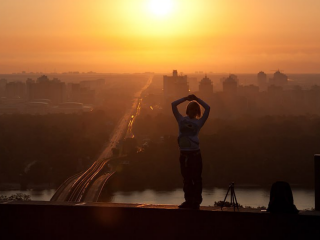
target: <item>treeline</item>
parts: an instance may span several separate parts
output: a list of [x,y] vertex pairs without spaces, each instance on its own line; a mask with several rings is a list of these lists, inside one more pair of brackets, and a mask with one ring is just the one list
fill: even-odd
[[118,119],[119,115],[115,115],[101,111],[92,111],[94,112],[79,114],[61,114],[39,115],[0,115],[0,182],[19,182],[24,181],[38,183],[50,183],[57,186],[63,181],[77,172],[83,170],[92,163],[100,152],[105,144],[108,140],[110,131],[111,131]]
[[[233,180],[238,184],[269,185],[278,180],[288,181],[291,185],[299,185],[312,188],[314,179],[313,155],[320,152],[320,117],[312,115],[304,116],[268,116],[257,118],[246,116],[234,120],[209,119],[200,134],[200,140],[203,159],[203,181],[205,187],[226,186]],[[113,180],[119,189],[142,189],[149,188],[166,190],[182,186],[178,160],[179,156],[179,150],[177,144],[177,137],[178,131],[176,122],[172,116],[160,114],[155,116],[147,115],[141,116],[135,121],[134,134],[144,143],[149,138],[150,142],[146,144],[142,153],[130,157],[131,161],[130,166],[125,166],[118,178]]]

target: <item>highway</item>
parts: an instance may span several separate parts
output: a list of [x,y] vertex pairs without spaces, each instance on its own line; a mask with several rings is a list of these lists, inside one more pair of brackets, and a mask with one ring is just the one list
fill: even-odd
[[143,91],[148,88],[152,81],[154,75],[151,75],[142,89],[134,94],[133,102],[130,108],[128,108],[123,116],[118,122],[110,136],[107,146],[89,169],[83,173],[75,175],[66,180],[57,190],[55,194],[51,199],[51,201],[63,201],[82,202],[84,201],[89,202],[93,202],[97,201],[104,184],[113,173],[112,171],[106,171],[105,168],[109,160],[112,156],[112,149],[117,147],[117,145],[124,137],[135,137],[132,133],[132,126],[136,116],[140,113],[141,98],[140,98]]

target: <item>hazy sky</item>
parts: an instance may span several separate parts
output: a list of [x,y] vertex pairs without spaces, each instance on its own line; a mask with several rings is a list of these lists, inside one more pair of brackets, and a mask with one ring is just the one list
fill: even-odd
[[23,71],[82,71],[117,72],[140,72],[145,71],[168,72],[174,69],[185,72],[201,71],[224,72],[256,72],[262,70],[268,72],[275,69],[282,69],[286,72],[320,72],[320,0],[164,0],[160,1],[152,0],[0,0],[0,73]]

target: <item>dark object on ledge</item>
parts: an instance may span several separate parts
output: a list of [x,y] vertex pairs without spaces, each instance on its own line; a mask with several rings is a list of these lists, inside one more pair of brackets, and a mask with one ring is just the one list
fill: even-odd
[[295,214],[299,212],[293,202],[293,196],[291,188],[288,182],[278,181],[273,184],[271,188],[270,195],[270,200],[267,211],[273,213],[290,213]]

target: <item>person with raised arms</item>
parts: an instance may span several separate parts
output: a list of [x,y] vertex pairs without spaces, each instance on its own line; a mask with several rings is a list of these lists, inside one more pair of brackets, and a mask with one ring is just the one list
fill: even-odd
[[[208,118],[211,107],[202,100],[194,95],[190,95],[188,96],[172,102],[172,111],[178,123],[179,130],[178,143],[180,150],[180,167],[184,185],[183,187],[185,202],[178,206],[180,208],[199,209],[202,199],[202,160],[199,143],[199,139],[198,135],[200,130]],[[186,101],[190,101],[186,109],[186,116],[182,116],[179,112],[177,106]],[[201,117],[201,111],[200,104],[205,110]]]

